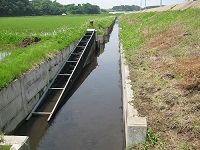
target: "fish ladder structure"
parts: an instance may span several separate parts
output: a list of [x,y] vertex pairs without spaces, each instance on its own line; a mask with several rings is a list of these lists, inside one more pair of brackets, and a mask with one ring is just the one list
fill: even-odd
[[[88,29],[85,35],[80,40],[75,48],[69,56],[65,61],[62,66],[49,85],[32,110],[31,112],[26,119],[26,121],[30,119],[32,115],[48,115],[48,117],[47,121],[50,121],[53,116],[64,98],[68,92],[84,66],[88,64],[87,60],[91,49],[94,44],[96,35],[96,31],[93,29]],[[51,103],[52,106],[51,110],[46,110],[41,107],[46,103]]]

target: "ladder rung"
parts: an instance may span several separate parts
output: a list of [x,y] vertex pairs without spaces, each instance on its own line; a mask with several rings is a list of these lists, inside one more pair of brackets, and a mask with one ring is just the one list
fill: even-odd
[[87,47],[85,46],[76,46],[79,47]]
[[80,53],[71,53],[74,55],[80,55],[82,53],[78,52]]
[[52,113],[50,112],[34,112],[31,114],[38,115],[50,115]]
[[57,74],[60,76],[70,76],[72,74]]
[[63,90],[65,88],[50,88],[48,89],[55,90]]
[[69,62],[78,62],[76,61],[66,61]]

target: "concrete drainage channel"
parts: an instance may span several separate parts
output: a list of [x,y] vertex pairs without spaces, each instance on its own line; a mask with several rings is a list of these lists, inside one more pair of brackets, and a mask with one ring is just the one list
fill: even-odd
[[[125,141],[126,141],[124,146],[127,147],[131,146],[131,145],[139,143],[145,140],[146,135],[146,131],[147,127],[146,118],[144,118],[138,117],[137,111],[133,109],[134,108],[130,105],[129,101],[131,101],[133,97],[130,84],[129,85],[130,81],[128,79],[128,67],[124,65],[124,61],[125,61],[122,55],[122,46],[120,46],[121,56],[121,67],[123,95],[123,118],[125,126]],[[30,149],[30,146],[28,146],[31,141],[29,141],[28,137],[22,136],[23,137],[17,136],[5,136],[5,141],[13,145],[14,149],[22,149],[27,150],[25,149]],[[98,47],[101,47],[101,44],[104,43],[105,37],[105,35],[101,36],[97,36],[96,38],[99,42]],[[111,30],[114,24],[113,25],[107,30]],[[110,32],[108,31],[107,35]],[[16,138],[17,140],[14,139]]]
[[131,101],[135,100],[134,99],[133,92],[131,88],[131,82],[129,78],[129,70],[127,65],[125,65],[125,61],[126,61],[124,57],[123,47],[121,43],[120,47],[121,57],[121,65],[122,83],[123,101],[123,116],[125,127],[125,137],[126,141],[125,142],[126,147],[130,147],[136,144],[143,142],[146,138],[147,124],[146,117],[137,117],[139,116],[137,110],[131,105]]

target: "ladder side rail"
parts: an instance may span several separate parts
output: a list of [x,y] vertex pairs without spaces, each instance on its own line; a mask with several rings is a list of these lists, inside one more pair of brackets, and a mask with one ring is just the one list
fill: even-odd
[[70,52],[69,56],[64,60],[63,64],[60,69],[59,69],[51,82],[47,87],[45,91],[39,99],[36,104],[31,111],[27,117],[26,120],[29,120],[32,115],[33,111],[34,113],[35,111],[43,101],[48,91],[54,82],[58,75],[62,70],[67,62],[67,61],[77,46],[82,39],[82,37],[76,45],[72,52]]
[[76,64],[76,66],[75,66],[73,71],[71,75],[68,80],[69,81],[65,84],[64,88],[61,93],[58,99],[51,112],[51,113],[48,118],[47,121],[51,121],[50,120],[54,113],[58,105],[59,104],[62,97],[64,93],[66,88],[67,88],[67,86],[74,76],[74,74],[77,72],[78,68],[80,72],[79,66],[81,66],[79,64],[81,61],[84,54],[85,54],[86,48],[89,42],[91,41],[92,37],[94,37],[94,32],[91,37],[89,39],[82,53],[79,58],[79,59]]

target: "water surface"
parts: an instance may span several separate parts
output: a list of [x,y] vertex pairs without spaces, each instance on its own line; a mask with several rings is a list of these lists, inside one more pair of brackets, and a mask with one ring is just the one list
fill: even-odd
[[66,102],[57,113],[52,122],[48,123],[46,121],[47,117],[33,117],[27,122],[22,125],[16,133],[17,134],[30,136],[31,144],[32,149],[43,150],[114,150],[123,150],[123,128],[121,92],[121,82],[119,61],[120,57],[119,50],[118,25],[115,23],[113,31],[110,36],[110,41],[104,45],[106,46],[98,58],[97,58],[88,66],[84,70],[68,96],[66,98]]

